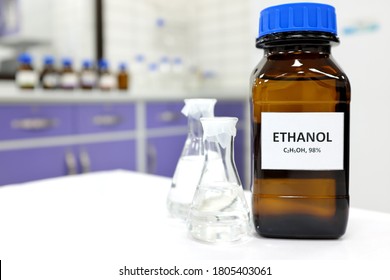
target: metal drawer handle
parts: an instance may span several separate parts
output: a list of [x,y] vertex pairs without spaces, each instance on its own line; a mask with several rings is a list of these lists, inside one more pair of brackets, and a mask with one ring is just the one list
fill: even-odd
[[156,172],[157,162],[157,151],[155,146],[151,144],[148,144],[147,149],[147,173],[153,174]]
[[176,112],[169,111],[165,111],[161,113],[158,118],[160,121],[167,122],[171,122],[176,121],[181,118],[181,114],[180,114]]
[[88,153],[85,149],[81,149],[79,155],[79,157],[82,171],[81,169],[82,174],[83,173],[89,173],[91,170],[91,163],[90,158]]
[[93,117],[93,124],[100,126],[112,126],[120,124],[123,120],[122,117],[114,115],[98,115]]
[[11,127],[15,129],[26,130],[42,130],[52,128],[56,126],[57,126],[58,122],[56,119],[38,118],[25,118],[27,119],[22,119],[12,120],[11,123]]
[[72,151],[68,150],[65,154],[65,161],[67,169],[67,175],[73,175],[77,174],[77,167],[76,158]]

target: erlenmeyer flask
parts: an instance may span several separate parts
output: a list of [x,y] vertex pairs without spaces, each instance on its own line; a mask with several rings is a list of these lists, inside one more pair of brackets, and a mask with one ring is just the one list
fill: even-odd
[[205,162],[200,181],[195,193],[189,213],[187,222],[190,234],[195,238],[203,241],[212,242],[224,242],[237,241],[248,235],[250,229],[249,222],[249,209],[245,199],[241,182],[234,161],[234,138],[236,134],[236,128],[237,118],[223,117],[217,117],[213,118],[201,118],[201,122],[204,130],[205,156]]
[[173,178],[171,188],[167,200],[167,207],[171,215],[176,218],[180,218],[184,220],[187,218],[189,208],[191,204],[197,185],[199,182],[203,167],[205,158],[203,140],[203,130],[200,121],[200,117],[213,117],[216,99],[184,99],[185,105],[182,111],[182,113],[188,117],[188,135],[183,148],[181,156],[177,164]]

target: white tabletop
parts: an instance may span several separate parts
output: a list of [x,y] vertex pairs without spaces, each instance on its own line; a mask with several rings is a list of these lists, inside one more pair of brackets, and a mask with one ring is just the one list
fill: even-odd
[[[276,260],[379,260],[390,259],[390,214],[352,208],[346,235],[337,240],[304,240],[272,239],[260,237],[254,234],[243,242],[232,244],[208,244],[195,241],[188,236],[185,224],[169,218],[165,206],[166,197],[170,186],[170,179],[166,178],[125,171],[113,171],[46,180],[0,188],[0,257],[5,272],[7,261],[14,269],[21,261],[25,266],[33,260],[51,260],[51,267],[73,261],[87,260],[92,267],[93,261],[115,259],[123,262],[112,262],[112,266],[144,261],[153,262],[176,260],[186,261],[199,260]],[[40,270],[36,264],[29,269]]]

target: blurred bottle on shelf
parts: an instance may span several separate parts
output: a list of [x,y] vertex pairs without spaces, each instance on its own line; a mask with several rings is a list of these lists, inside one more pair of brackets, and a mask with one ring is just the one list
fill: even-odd
[[44,57],[43,62],[44,65],[40,75],[40,83],[42,88],[45,89],[57,89],[59,85],[59,74],[54,65],[55,61],[53,56],[48,55]]
[[147,80],[145,86],[146,89],[149,90],[154,91],[159,90],[159,75],[158,64],[156,63],[151,63],[148,65],[148,69]]
[[148,72],[148,66],[146,63],[144,55],[140,54],[138,54],[137,56],[136,54],[134,61],[132,65],[132,92],[137,94],[139,91],[143,91],[145,89],[147,81]]
[[169,60],[167,56],[163,56],[160,60],[160,62],[158,66],[158,82],[161,88],[166,90],[167,88],[168,90],[171,86],[171,74],[172,74],[171,70],[171,66]]
[[70,90],[78,87],[78,78],[74,70],[73,69],[73,63],[72,59],[68,58],[64,58],[62,61],[62,69],[60,79],[60,85],[62,89]]
[[119,71],[117,75],[117,86],[118,90],[125,91],[129,89],[130,77],[127,67],[125,63],[121,63],[119,66]]
[[169,35],[167,31],[166,21],[164,18],[160,17],[158,18],[157,18],[155,22],[156,30],[154,38],[155,38],[155,46],[159,49],[165,52],[166,51],[169,49],[170,41]]
[[191,92],[196,92],[199,90],[201,82],[201,77],[202,75],[200,70],[197,66],[193,65],[191,65],[188,69],[187,73],[188,77],[186,77],[185,89]]
[[186,31],[186,25],[185,21],[179,20],[175,17],[169,16],[169,18],[164,16],[158,16],[155,21],[154,40],[154,44],[158,50],[160,50],[165,54],[172,56],[179,50],[183,50],[184,45],[187,49],[189,45],[185,45],[186,41],[183,41],[183,35]]
[[116,82],[114,77],[112,73],[110,72],[109,67],[108,61],[105,59],[101,59],[99,62],[99,78],[98,82],[99,88],[100,89],[104,91],[109,91],[115,88],[116,86]]
[[22,89],[34,89],[37,83],[38,78],[36,73],[32,65],[32,58],[30,54],[26,53],[21,53],[18,58],[19,66],[16,73],[15,77],[15,81],[18,87]]
[[183,90],[184,81],[186,80],[183,62],[181,58],[179,57],[175,57],[173,60],[171,78],[172,82],[171,84],[173,89],[178,90]]
[[93,66],[93,64],[91,60],[85,59],[82,64],[82,69],[80,73],[80,86],[81,88],[86,90],[90,90],[96,87],[97,80],[97,76],[96,71]]
[[204,70],[201,75],[200,86],[205,89],[215,89],[219,88],[218,80],[218,76],[216,72],[212,70]]

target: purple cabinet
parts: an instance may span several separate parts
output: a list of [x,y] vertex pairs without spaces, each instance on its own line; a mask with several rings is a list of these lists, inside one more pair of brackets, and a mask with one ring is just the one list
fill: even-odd
[[[108,105],[95,104],[91,105],[0,105],[0,146],[4,140],[7,148],[0,151],[0,185],[17,183],[46,178],[104,170],[119,169],[136,170],[136,141],[130,137],[125,138],[111,137],[118,132],[131,131],[135,130],[135,104],[122,104]],[[29,139],[38,138],[47,143],[49,147],[37,148],[32,148],[29,141],[21,141],[17,146],[14,140]],[[86,142],[85,136],[92,133],[102,133],[96,138],[89,137],[92,143],[82,144]],[[52,136],[67,136],[63,138],[56,138]],[[9,150],[10,145],[15,145]]]
[[127,140],[125,141],[115,141],[103,143],[97,143],[91,144],[79,145],[77,149],[79,157],[80,167],[80,173],[86,173],[96,171],[110,170],[117,169],[136,170],[136,146],[134,140]]
[[4,151],[0,151],[0,186],[4,185],[24,182],[41,179],[97,171],[119,169],[136,170],[135,140],[127,140],[125,141],[116,141],[81,145],[25,149]]
[[77,159],[72,148],[73,147],[51,147],[49,148],[45,148],[25,149],[5,151],[0,151],[0,185],[3,185],[47,178],[61,176],[69,174],[75,174],[77,167]]
[[0,140],[21,139],[67,135],[71,134],[74,130],[74,110],[71,106],[65,105],[0,105]]
[[176,166],[181,154],[187,135],[181,135],[169,136],[152,138],[147,140],[147,172],[153,174],[170,177],[172,177],[174,173]]
[[76,107],[77,111],[75,115],[75,120],[77,124],[77,133],[98,133],[131,130],[135,128],[135,104],[116,104],[112,105],[110,104],[98,105],[92,104],[94,105],[80,105]]
[[[163,176],[172,177],[181,154],[187,134],[186,131],[187,123],[187,119],[181,112],[184,105],[183,101],[177,102],[151,102],[146,104],[146,118],[147,134],[152,135],[147,138],[146,149],[146,167],[148,173]],[[171,128],[167,134],[166,132],[168,128]]]
[[[51,105],[0,105],[0,186],[8,184],[17,183],[46,178],[97,171],[117,169],[136,170],[139,165],[143,171],[153,174],[172,177],[181,154],[187,134],[187,119],[181,112],[184,105],[183,101],[173,102],[147,102],[145,116],[145,122],[146,128],[136,127],[136,103],[115,104]],[[246,179],[245,172],[245,138],[243,124],[245,103],[240,101],[224,101],[218,100],[215,111],[216,116],[235,116],[239,118],[238,131],[235,144],[235,160],[242,180]],[[145,148],[137,151],[138,144]],[[140,129],[141,134],[137,136],[136,129]],[[27,140],[36,138],[34,143]],[[41,148],[31,148],[38,144]],[[138,152],[144,152],[137,157]],[[137,163],[137,158],[143,159]],[[28,141],[15,141],[24,139]]]
[[184,105],[183,101],[179,102],[162,102],[156,103],[152,102],[147,104],[146,111],[147,111],[146,120],[146,124],[148,129],[155,128],[159,128],[175,126],[183,126],[187,125],[187,119],[181,112]]

